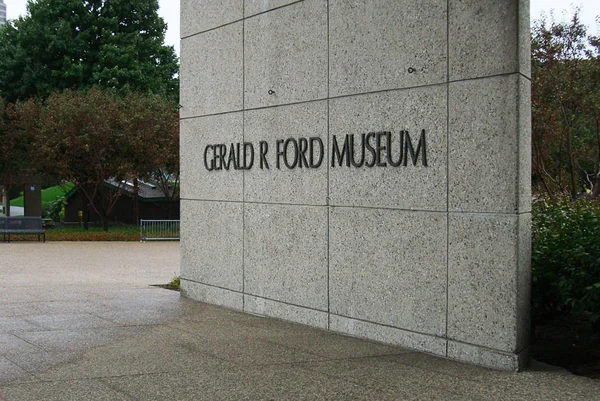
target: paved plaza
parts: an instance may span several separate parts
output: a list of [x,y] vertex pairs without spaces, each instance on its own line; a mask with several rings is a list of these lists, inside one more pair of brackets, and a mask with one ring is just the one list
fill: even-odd
[[518,374],[491,370],[451,361],[404,349],[347,337],[307,327],[245,314],[180,298],[179,293],[151,286],[170,281],[179,271],[179,243],[22,243],[0,243],[0,400],[149,400],[370,399],[411,400],[416,399],[521,400],[591,400],[600,398],[600,381],[574,376],[562,370],[535,363],[531,370]]

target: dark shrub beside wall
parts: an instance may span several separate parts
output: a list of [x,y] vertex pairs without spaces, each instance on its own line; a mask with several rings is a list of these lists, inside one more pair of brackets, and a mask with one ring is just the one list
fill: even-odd
[[600,328],[600,202],[586,199],[571,201],[567,198],[547,199],[542,198],[533,202],[532,240],[533,250],[532,258],[533,290],[532,302],[534,318],[541,319],[561,313],[574,313],[586,316]]

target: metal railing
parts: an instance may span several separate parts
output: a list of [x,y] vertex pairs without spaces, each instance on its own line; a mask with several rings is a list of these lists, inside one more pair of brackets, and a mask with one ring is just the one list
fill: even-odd
[[180,220],[140,220],[140,241],[148,241],[155,240],[159,241],[172,240],[180,240]]

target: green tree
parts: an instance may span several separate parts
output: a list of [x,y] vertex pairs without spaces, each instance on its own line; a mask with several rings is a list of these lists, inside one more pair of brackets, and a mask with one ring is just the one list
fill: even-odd
[[[32,146],[32,132],[28,127],[29,122],[36,121],[39,115],[38,110],[33,102],[26,102],[15,105],[6,103],[0,97],[0,185],[4,191],[9,192],[14,185],[22,184],[25,176],[36,171],[38,165],[34,150]],[[10,213],[9,209],[6,213]]]
[[139,91],[161,95],[175,102],[178,98],[178,63],[173,47],[164,45],[166,24],[158,15],[158,0],[29,0],[28,5],[28,14],[0,29],[0,95],[10,102],[26,99],[33,96],[45,98],[54,90],[90,88],[94,85],[124,91]]
[[559,24],[553,19],[547,20],[543,18],[535,22],[532,34],[532,153],[533,181],[538,190],[554,195],[568,191],[573,199],[583,188],[595,186],[595,178],[600,170],[600,143],[597,139],[598,125],[598,81],[600,66],[597,49],[590,46],[591,37],[586,34],[586,27],[579,21],[579,12],[576,11],[569,22]]
[[[129,157],[130,168],[134,173],[132,181],[134,185],[134,197],[138,197],[138,178],[155,183],[167,199],[168,214],[171,214],[174,202],[179,199],[179,116],[177,104],[166,102],[160,97],[133,93],[126,96],[127,105],[123,110],[123,119],[124,129],[129,132],[127,153]],[[137,221],[139,217],[137,198],[134,204],[134,213]]]
[[[148,176],[154,171],[166,165],[166,161],[161,155],[165,152],[166,140],[162,139],[178,135],[178,115],[173,104],[156,95],[129,94],[119,95],[115,92],[94,87],[86,92],[71,90],[52,93],[43,104],[40,100],[35,103],[41,111],[40,116],[33,124],[32,131],[39,133],[33,142],[37,153],[36,157],[44,171],[74,184],[91,209],[100,217],[106,231],[109,216],[128,181],[138,177]],[[117,188],[111,191],[104,184],[110,180]]]
[[[590,64],[592,70],[590,74],[591,89],[589,94],[588,109],[591,121],[593,135],[591,141],[592,156],[591,157],[596,166],[595,177],[592,175],[593,184],[592,189],[592,198],[600,198],[600,36],[590,36],[589,43],[593,50],[590,54]],[[600,16],[598,20],[600,23]]]

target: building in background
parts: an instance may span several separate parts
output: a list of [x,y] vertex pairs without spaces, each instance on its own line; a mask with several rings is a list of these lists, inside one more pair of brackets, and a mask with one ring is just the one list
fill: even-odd
[[6,10],[6,6],[4,2],[4,0],[0,0],[0,25],[4,25],[6,21],[6,17],[7,15]]
[[[139,180],[137,200],[134,194],[134,186],[132,182],[128,181],[119,182],[114,180],[107,180],[104,187],[109,191],[120,191],[121,193],[108,217],[109,223],[117,223],[139,225],[139,219],[154,220],[180,219],[180,203],[178,198],[173,199],[173,187],[163,188],[154,183]],[[77,223],[79,219],[80,210],[84,220],[97,225],[101,224],[102,218],[90,209],[89,217],[86,211],[86,202],[78,190],[74,188],[65,195],[67,202],[65,208],[64,223]]]

